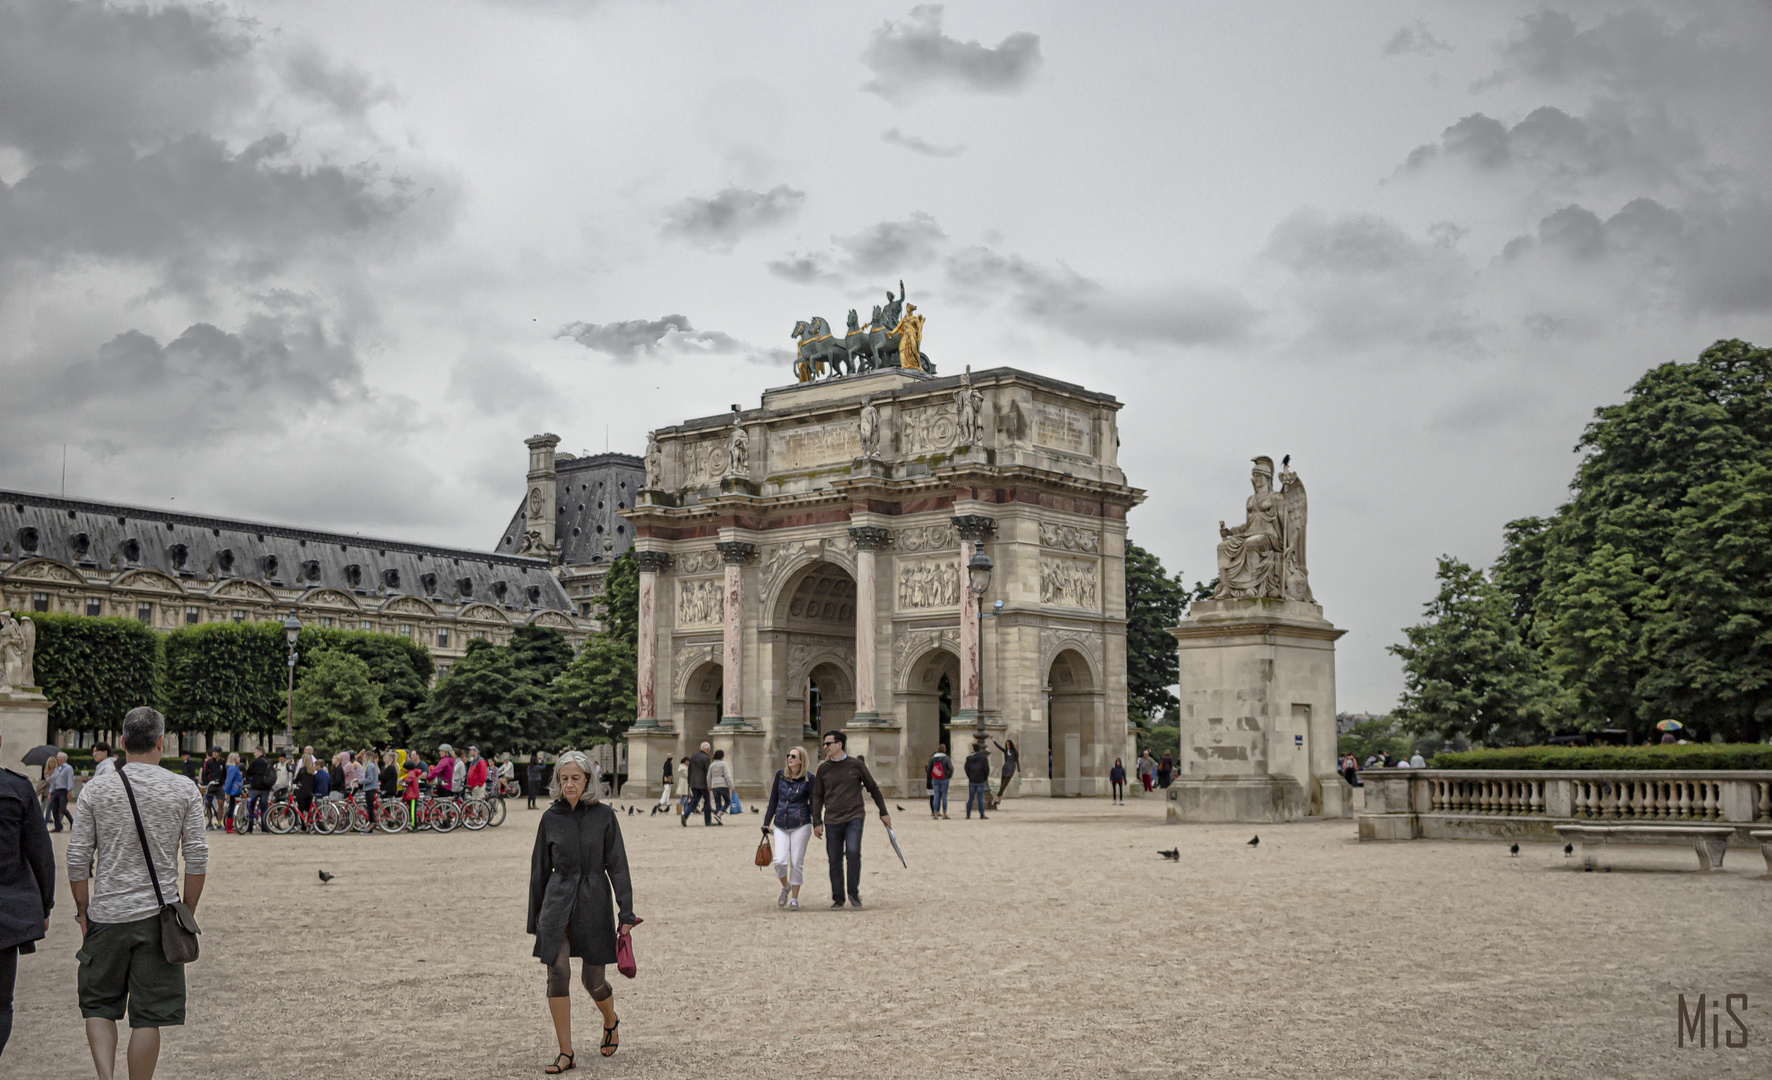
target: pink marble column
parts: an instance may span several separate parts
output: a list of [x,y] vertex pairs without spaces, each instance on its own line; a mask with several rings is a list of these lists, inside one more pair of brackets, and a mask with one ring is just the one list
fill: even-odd
[[756,555],[756,545],[739,541],[728,541],[716,545],[724,561],[723,688],[723,714],[719,724],[729,726],[743,723],[743,632],[741,588],[743,563]]
[[961,696],[959,713],[964,713],[969,723],[976,719],[980,706],[980,632],[978,597],[972,592],[967,565],[995,524],[992,519],[978,515],[960,515],[951,519],[962,542],[958,569],[961,600],[960,633]]
[[889,530],[872,527],[851,527],[849,533],[856,543],[856,627],[855,638],[856,660],[856,721],[864,723],[878,719],[876,692],[877,639],[876,634],[877,597],[876,590],[876,552],[891,542]]
[[670,558],[667,553],[658,551],[638,551],[636,556],[639,567],[637,684],[636,693],[636,729],[657,728],[656,673],[656,643],[657,639],[656,602],[658,574],[669,566]]

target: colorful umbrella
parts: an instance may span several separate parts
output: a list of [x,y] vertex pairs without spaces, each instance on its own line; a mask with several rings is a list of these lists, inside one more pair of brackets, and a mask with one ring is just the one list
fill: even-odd
[[1669,719],[1660,722],[1656,725],[1657,729],[1664,731],[1680,730],[1683,726],[1678,720]]

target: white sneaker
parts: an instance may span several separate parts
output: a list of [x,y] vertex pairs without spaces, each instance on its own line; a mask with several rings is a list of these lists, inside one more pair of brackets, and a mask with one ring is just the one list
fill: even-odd
[[788,910],[793,911],[799,910],[799,902],[797,897],[793,897],[788,900],[787,905]]
[[778,899],[778,907],[786,907],[789,901],[789,888],[783,888]]

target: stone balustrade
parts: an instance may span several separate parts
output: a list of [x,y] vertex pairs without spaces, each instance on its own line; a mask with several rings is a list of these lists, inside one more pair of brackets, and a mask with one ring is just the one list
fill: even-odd
[[1600,822],[1704,822],[1739,826],[1732,842],[1747,846],[1749,830],[1772,823],[1772,771],[1638,770],[1505,770],[1376,769],[1363,772],[1365,807],[1356,817],[1359,839],[1555,839],[1555,825]]

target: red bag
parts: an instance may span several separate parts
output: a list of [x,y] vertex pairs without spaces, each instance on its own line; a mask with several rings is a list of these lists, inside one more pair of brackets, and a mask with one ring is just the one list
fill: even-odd
[[932,778],[938,780],[945,779],[945,770],[942,763],[938,761],[932,765]]
[[[631,940],[631,934],[618,934],[617,949],[617,968],[620,974],[630,979],[635,977],[637,973],[637,966]],[[634,925],[639,925],[643,920],[636,917]]]

